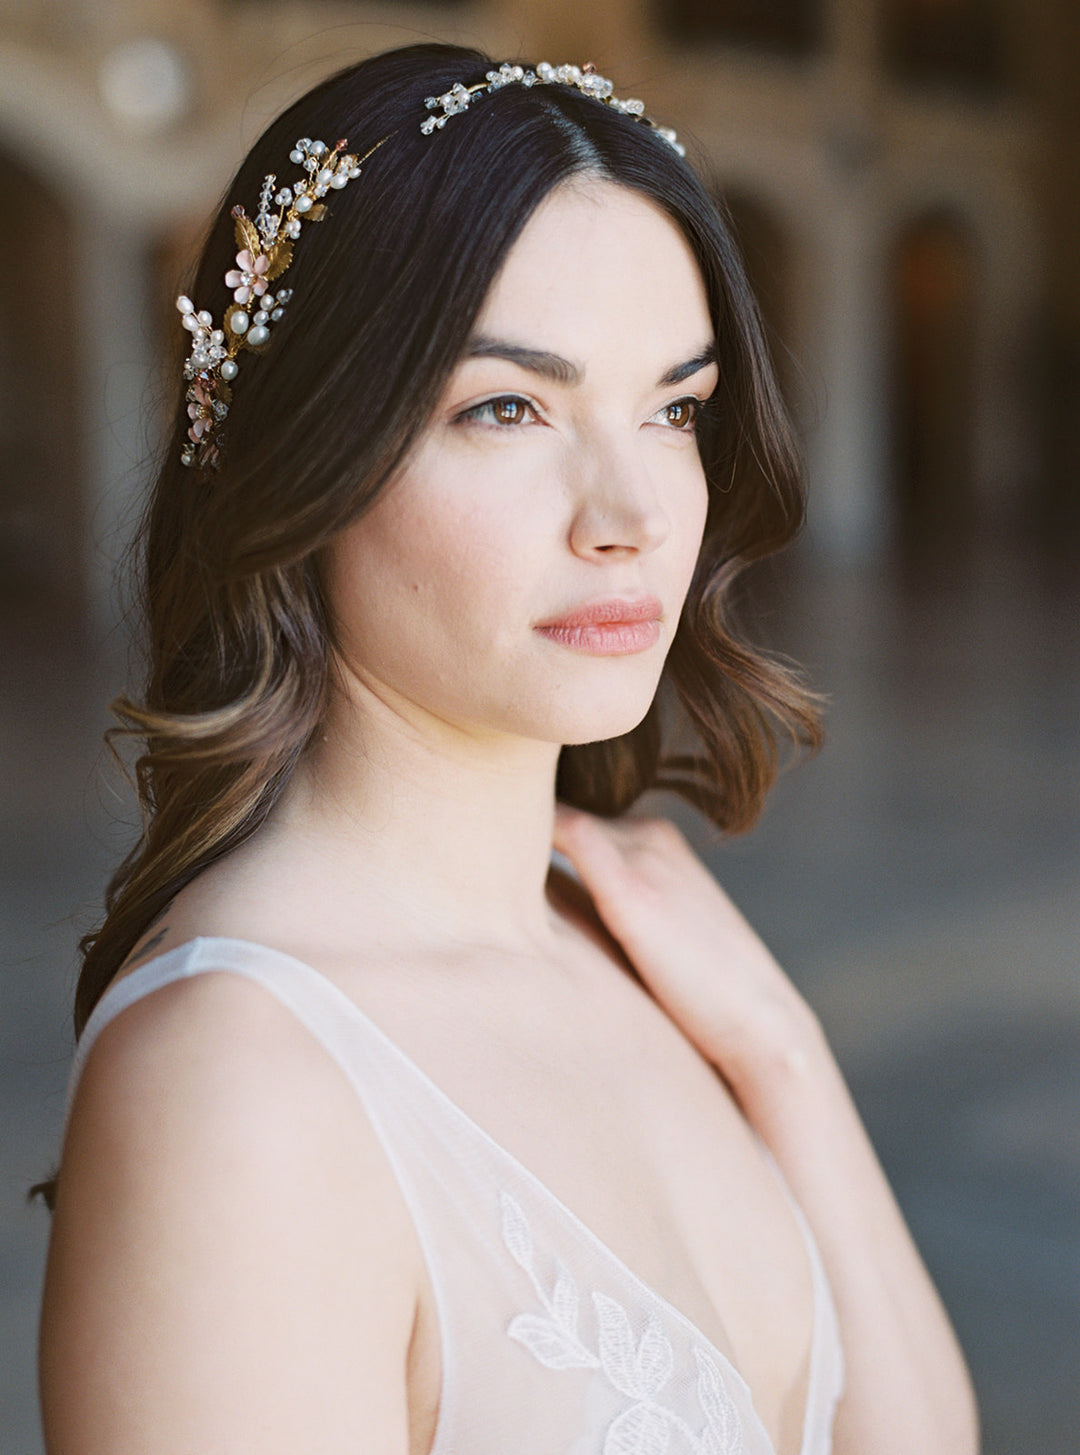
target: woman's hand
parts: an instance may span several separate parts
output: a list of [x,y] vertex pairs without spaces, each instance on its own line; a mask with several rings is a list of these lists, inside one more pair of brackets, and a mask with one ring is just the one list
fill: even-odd
[[629,819],[611,822],[560,805],[556,815],[554,847],[573,864],[603,921],[654,998],[686,1035],[725,1076],[738,1096],[753,1099],[753,1082],[776,1071],[786,1060],[798,1060],[821,1037],[814,1016],[768,950],[670,821]]
[[642,820],[604,821],[576,810],[558,809],[553,844],[575,867],[600,917],[658,1003],[728,1081],[746,1116],[769,1147],[812,1227],[828,1271],[839,1314],[847,1368],[847,1387],[837,1415],[834,1450],[840,1455],[970,1455],[978,1445],[976,1413],[961,1353],[815,1018],[767,950],[670,823]]

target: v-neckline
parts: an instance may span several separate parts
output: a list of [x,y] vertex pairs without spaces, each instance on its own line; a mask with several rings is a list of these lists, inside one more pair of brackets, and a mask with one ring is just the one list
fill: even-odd
[[[745,1391],[746,1399],[772,1455],[777,1455],[775,1446],[758,1413],[751,1388],[729,1356],[692,1320],[640,1276],[536,1174],[479,1124],[332,979],[298,957],[273,947],[231,936],[200,936],[186,941],[138,965],[114,985],[118,987],[148,978],[145,973],[186,952],[189,960],[207,955],[207,947],[218,945],[231,946],[286,965],[306,979],[338,1009],[376,1039],[468,1135],[478,1140],[556,1211],[572,1230],[629,1282],[692,1336]],[[789,1203],[802,1236],[810,1268],[813,1297],[811,1344],[809,1354],[806,1396],[798,1455],[806,1455],[820,1392],[816,1388],[820,1370],[824,1324],[821,1303],[824,1296],[822,1265],[811,1231],[771,1154],[761,1143],[763,1153],[772,1168]],[[248,974],[239,963],[224,964],[208,963],[203,969]],[[247,975],[273,992],[273,986]]]

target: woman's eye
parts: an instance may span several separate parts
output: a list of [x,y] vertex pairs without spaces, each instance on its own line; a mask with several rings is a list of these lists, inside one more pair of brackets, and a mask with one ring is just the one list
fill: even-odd
[[695,397],[688,397],[668,403],[658,412],[658,416],[664,424],[679,430],[691,430],[697,421],[702,406],[700,400]]
[[459,419],[491,424],[500,427],[511,427],[519,425],[535,414],[533,407],[527,400],[518,396],[499,396],[476,405],[462,412]]

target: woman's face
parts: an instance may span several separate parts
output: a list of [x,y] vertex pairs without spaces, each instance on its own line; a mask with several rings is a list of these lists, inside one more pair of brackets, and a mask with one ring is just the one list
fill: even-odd
[[472,339],[424,432],[398,475],[367,514],[338,538],[330,552],[328,587],[347,676],[415,723],[425,720],[477,735],[508,734],[560,744],[606,739],[634,728],[652,701],[698,555],[706,512],[706,488],[693,429],[696,411],[717,385],[712,326],[702,278],[683,234],[653,202],[610,181],[580,179],[557,188],[537,209],[509,254],[480,313]]

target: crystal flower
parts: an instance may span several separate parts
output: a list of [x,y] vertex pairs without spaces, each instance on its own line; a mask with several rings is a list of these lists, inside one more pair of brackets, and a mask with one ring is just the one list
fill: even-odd
[[263,277],[270,267],[269,258],[263,253],[256,259],[248,248],[244,248],[236,256],[237,268],[229,271],[225,276],[226,285],[234,290],[233,297],[237,303],[246,304],[255,296],[261,296],[266,290],[267,284]]

